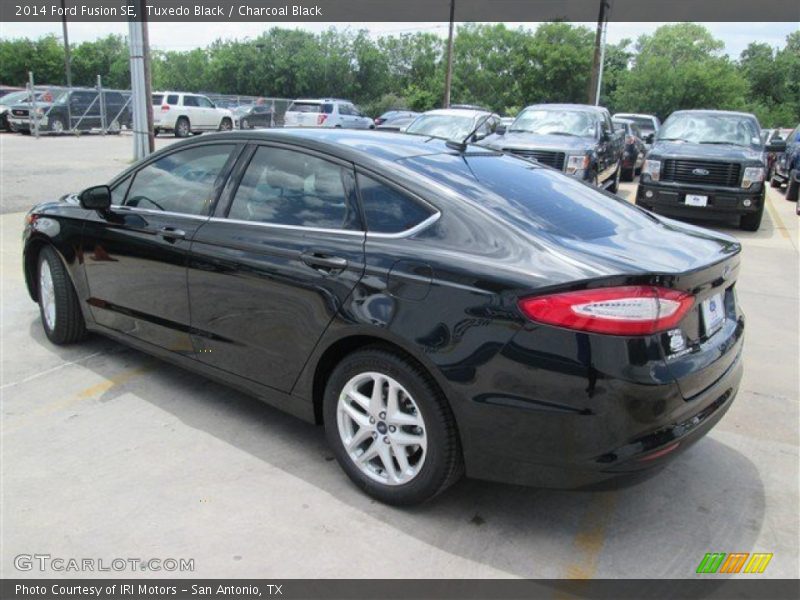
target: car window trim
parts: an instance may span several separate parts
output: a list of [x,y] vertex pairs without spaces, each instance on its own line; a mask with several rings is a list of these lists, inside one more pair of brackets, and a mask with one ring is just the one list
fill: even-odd
[[[213,215],[229,177],[240,156],[247,145],[240,141],[212,140],[180,147],[164,154],[154,155],[144,163],[137,165],[135,169],[123,173],[118,179],[121,184],[127,172],[130,180],[123,199],[118,208],[126,207],[126,201],[131,188],[139,172],[161,159],[181,151],[217,145],[234,146],[213,185],[213,198],[205,215],[196,215],[189,213],[181,213],[169,211],[160,211],[149,209],[138,209],[143,211],[158,214],[202,217],[207,218]],[[115,179],[110,187],[115,188],[118,184]],[[135,210],[138,207],[127,207]]]
[[[357,164],[355,168],[356,176],[356,185],[363,224],[367,235],[367,239],[400,239],[412,236],[428,228],[440,219],[443,213],[439,208],[418,194],[390,179],[370,169]],[[361,174],[393,189],[429,209],[432,213],[429,217],[410,228],[394,233],[370,232],[358,182],[357,174]]]
[[[338,157],[311,149],[286,143],[269,141],[249,143],[242,153],[223,191],[224,203],[218,201],[219,209],[211,213],[211,222],[226,222],[240,224],[254,225],[276,229],[335,234],[357,235],[363,237],[366,233],[364,215],[357,188],[355,173],[355,165],[351,162]],[[351,192],[355,191],[355,200],[361,227],[357,229],[336,229],[291,225],[234,219],[228,217],[237,191],[253,158],[260,147],[269,147],[299,152],[322,159],[335,164],[349,171],[353,180],[352,185],[354,190],[348,190],[346,185],[344,190],[348,197]]]

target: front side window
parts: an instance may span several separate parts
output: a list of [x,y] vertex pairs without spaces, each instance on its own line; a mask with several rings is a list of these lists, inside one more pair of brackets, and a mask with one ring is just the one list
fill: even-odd
[[228,216],[232,219],[280,225],[315,228],[356,230],[360,228],[359,217],[345,182],[353,176],[349,170],[321,158],[290,150],[261,146],[255,153],[237,190]]
[[215,106],[208,98],[204,97],[199,97],[197,98],[199,106],[203,108],[215,108]]
[[131,176],[127,177],[121,182],[114,186],[111,190],[111,204],[114,206],[119,206],[123,203],[127,191],[131,181]]
[[183,104],[184,106],[193,107],[197,107],[199,106],[198,99],[197,97],[193,96],[184,96]]
[[434,213],[431,209],[393,188],[364,175],[358,174],[358,184],[367,223],[367,231],[375,233],[399,233],[410,229],[428,219]]
[[195,215],[209,214],[209,210],[214,199],[215,184],[235,146],[230,144],[212,144],[175,152],[161,158],[138,171],[127,195],[126,206],[176,213]]

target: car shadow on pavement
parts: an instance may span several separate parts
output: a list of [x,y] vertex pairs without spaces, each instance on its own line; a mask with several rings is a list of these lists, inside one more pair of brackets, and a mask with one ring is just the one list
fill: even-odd
[[[336,500],[432,547],[520,577],[691,577],[706,552],[750,552],[761,528],[765,512],[764,488],[756,466],[738,450],[709,436],[684,452],[660,472],[635,485],[610,486],[604,491],[559,491],[463,480],[438,498],[422,506],[410,508],[388,507],[368,498],[352,485],[338,466],[326,444],[322,428],[310,425],[245,395],[131,349],[111,349],[111,354],[87,360],[85,367],[110,380],[121,367],[148,368],[146,376],[110,388],[98,398],[103,404],[129,393],[174,416],[189,428],[200,430],[333,496]],[[540,556],[553,556],[547,565],[533,560]],[[342,576],[364,576],[356,572]]]

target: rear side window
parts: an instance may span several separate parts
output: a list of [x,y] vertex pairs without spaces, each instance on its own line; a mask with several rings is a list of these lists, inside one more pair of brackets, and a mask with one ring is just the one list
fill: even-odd
[[287,112],[315,113],[319,113],[322,105],[320,103],[298,102],[293,102],[287,110]]
[[334,105],[331,103],[323,103],[321,112],[325,114],[332,114],[334,111]]
[[172,94],[174,95],[168,95],[166,100],[168,105],[177,105],[179,100],[178,95]]
[[144,209],[194,215],[207,215],[214,197],[214,185],[235,146],[226,144],[213,144],[178,151],[161,158],[138,171],[128,193],[125,205]]
[[228,216],[233,219],[279,225],[315,228],[355,230],[360,229],[358,213],[346,182],[353,177],[351,172],[336,164],[320,158],[295,151],[268,147],[259,147],[249,164],[235,195]]
[[432,210],[395,189],[359,173],[357,179],[367,223],[367,231],[375,233],[399,233],[410,229],[421,223],[434,214]]

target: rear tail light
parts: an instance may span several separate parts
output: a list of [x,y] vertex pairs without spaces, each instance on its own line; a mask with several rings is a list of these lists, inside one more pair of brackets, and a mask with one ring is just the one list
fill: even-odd
[[674,328],[693,306],[694,298],[686,293],[653,286],[622,286],[578,291],[521,299],[518,306],[526,316],[537,322],[582,331],[614,335],[647,335]]
[[320,125],[324,124],[327,119],[328,115],[324,114],[319,114],[317,120],[317,125]]
[[161,110],[162,112],[166,112],[170,110],[170,106],[167,104],[165,104],[161,106]]

